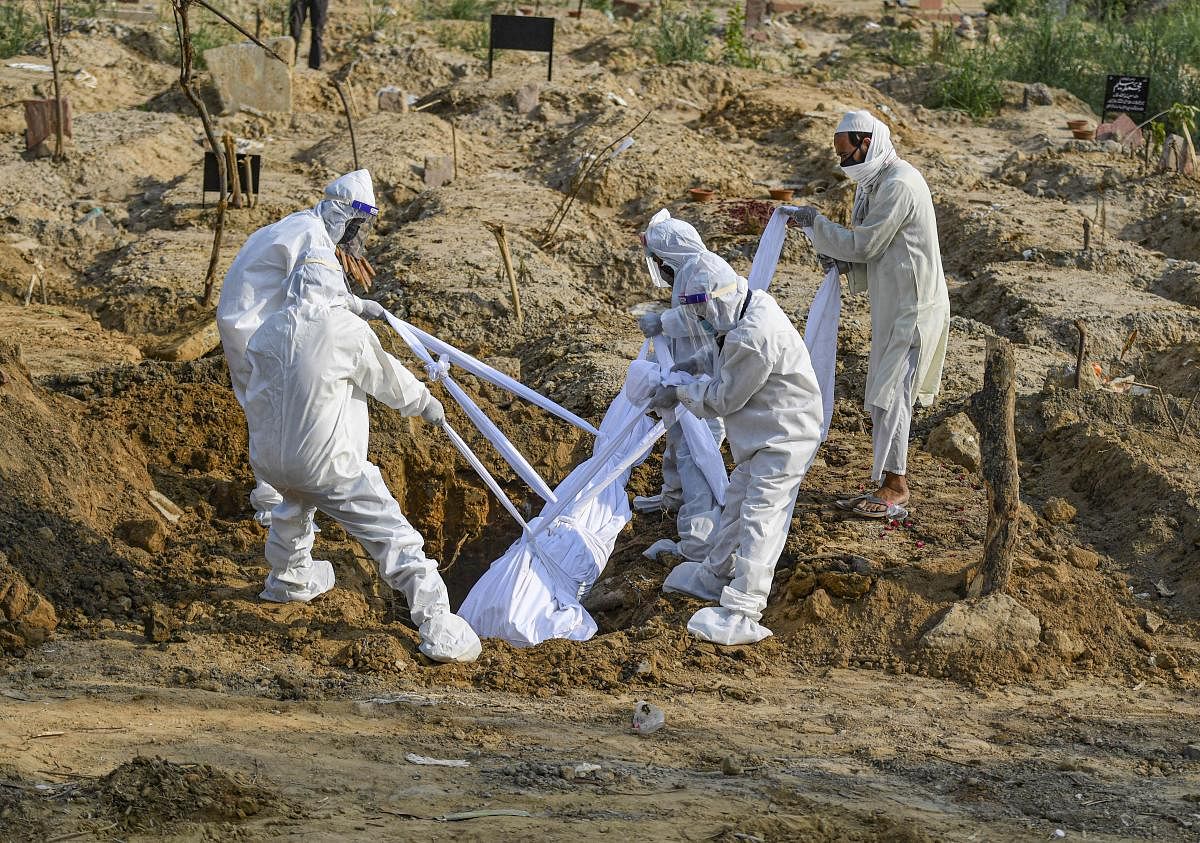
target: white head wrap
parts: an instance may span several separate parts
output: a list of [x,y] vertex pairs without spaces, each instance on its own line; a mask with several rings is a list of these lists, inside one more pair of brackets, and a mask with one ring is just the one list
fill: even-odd
[[859,193],[870,189],[884,169],[898,159],[898,155],[892,143],[888,126],[865,110],[845,113],[835,132],[860,132],[870,134],[872,139],[863,163],[841,168],[851,180],[857,182]]
[[655,255],[678,273],[682,266],[707,250],[699,234],[692,225],[682,220],[672,218],[667,209],[662,209],[651,218],[645,232],[646,258],[652,281],[658,287],[671,287],[662,276],[650,255]]

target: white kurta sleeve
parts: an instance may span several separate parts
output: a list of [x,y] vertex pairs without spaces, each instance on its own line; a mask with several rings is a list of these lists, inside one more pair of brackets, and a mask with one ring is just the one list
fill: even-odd
[[762,388],[771,372],[772,365],[759,349],[744,344],[727,342],[722,351],[718,373],[714,378],[678,387],[677,394],[680,401],[696,416],[702,418],[714,418],[725,417],[742,409],[750,399]]
[[361,389],[381,402],[407,416],[418,416],[431,398],[427,388],[401,364],[399,360],[384,350],[378,339],[368,326],[361,323],[364,344],[351,380]]
[[899,180],[890,180],[883,183],[871,198],[870,207],[865,220],[851,229],[847,229],[819,215],[814,219],[812,241],[817,252],[831,258],[857,264],[864,264],[878,259],[888,247],[901,227],[913,212],[914,203],[911,191]]

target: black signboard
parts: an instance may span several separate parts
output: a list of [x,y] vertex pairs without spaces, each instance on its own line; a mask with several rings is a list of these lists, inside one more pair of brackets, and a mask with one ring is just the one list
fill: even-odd
[[488,72],[491,79],[492,73],[493,51],[499,49],[545,52],[549,53],[548,80],[552,80],[554,29],[556,20],[551,17],[540,17],[492,14],[490,24],[490,35],[488,57]]
[[1104,103],[1104,111],[1109,112],[1146,113],[1148,106],[1150,77],[1116,75],[1108,75],[1107,79]]
[[[244,181],[245,177],[245,162],[248,157],[251,176],[252,190],[248,190],[246,185],[241,185],[243,192],[258,194],[261,169],[261,156],[256,154],[237,153],[236,156],[239,178]],[[220,193],[222,189],[215,156],[211,151],[205,151],[202,192],[202,205],[204,200],[204,194],[211,192]]]

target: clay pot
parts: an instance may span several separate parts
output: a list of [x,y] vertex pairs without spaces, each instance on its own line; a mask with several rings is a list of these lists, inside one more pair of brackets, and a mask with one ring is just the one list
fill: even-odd
[[569,17],[575,18],[579,18],[581,14],[579,10],[569,10],[567,13]]
[[1095,130],[1090,128],[1076,128],[1071,130],[1074,138],[1080,140],[1093,140],[1095,137]]
[[1067,127],[1073,131],[1086,128],[1090,122],[1085,119],[1067,120]]
[[769,194],[772,200],[787,202],[792,200],[794,194],[794,190],[790,188],[784,188],[769,188]]
[[709,202],[713,200],[714,196],[714,190],[709,188],[692,188],[688,190],[693,202]]

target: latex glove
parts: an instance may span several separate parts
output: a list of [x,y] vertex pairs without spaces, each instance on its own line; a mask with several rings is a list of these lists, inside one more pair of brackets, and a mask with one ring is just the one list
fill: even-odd
[[656,390],[649,403],[650,409],[665,410],[674,407],[678,402],[676,390],[673,386],[660,385]]
[[638,319],[638,325],[646,338],[652,338],[662,333],[662,323],[661,316],[657,313],[646,313]]
[[814,206],[788,206],[781,206],[781,209],[795,220],[797,224],[803,228],[807,228],[812,227],[814,221],[819,212]]
[[445,414],[444,409],[440,401],[430,395],[428,401],[420,415],[422,419],[428,423],[435,426],[440,426],[443,422],[445,418]]
[[675,364],[672,368],[672,372],[680,372],[695,376],[709,373],[709,366],[708,355],[704,354],[698,354],[689,357]]
[[379,302],[355,297],[355,312],[361,317],[368,320],[373,320],[386,321],[386,317],[387,311]]

